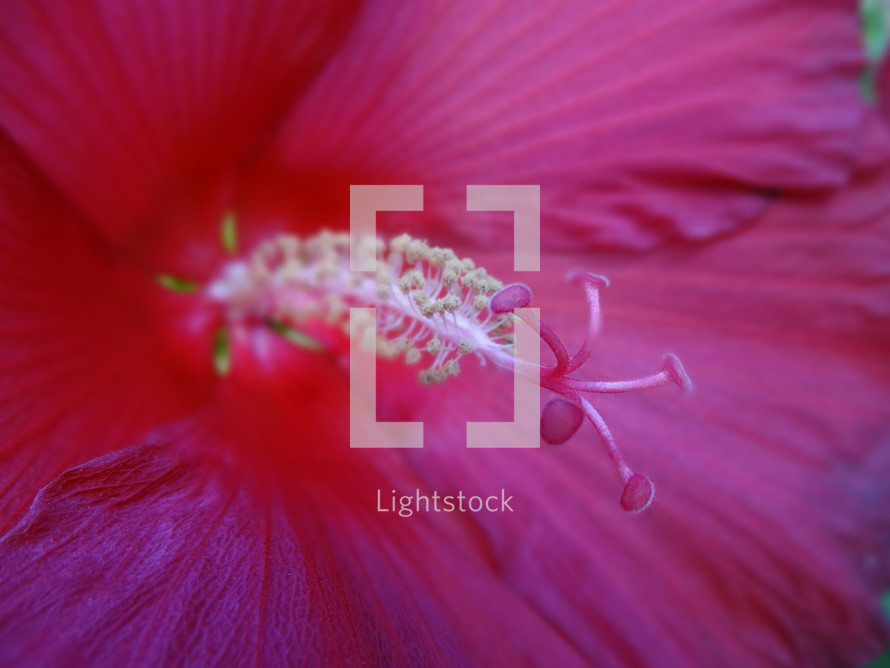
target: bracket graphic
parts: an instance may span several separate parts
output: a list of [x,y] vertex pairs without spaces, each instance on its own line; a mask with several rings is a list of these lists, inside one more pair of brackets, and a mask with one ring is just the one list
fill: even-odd
[[[381,422],[376,419],[376,357],[374,344],[376,316],[376,308],[350,308],[350,448],[423,448],[423,422]],[[539,322],[539,310],[535,308],[516,309],[514,388],[514,420],[509,422],[467,422],[467,448],[539,448],[540,389],[534,379],[522,377],[540,371],[540,337],[531,324]],[[518,271],[540,271],[540,187],[536,185],[467,185],[467,211],[512,211],[514,215],[514,269]],[[378,211],[423,211],[423,185],[351,185],[350,190],[350,271],[376,271],[376,255],[370,251],[376,238],[376,215]]]

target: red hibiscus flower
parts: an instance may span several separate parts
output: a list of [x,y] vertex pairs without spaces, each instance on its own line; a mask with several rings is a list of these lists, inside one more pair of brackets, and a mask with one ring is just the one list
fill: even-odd
[[[0,658],[11,664],[528,665],[858,665],[876,656],[888,640],[877,599],[888,578],[888,315],[890,197],[887,129],[858,100],[859,47],[853,2],[785,7],[759,0],[542,5],[383,2],[305,7],[286,2],[23,2],[8,2],[0,26],[0,428]],[[469,359],[447,383],[422,386],[410,364],[381,360],[380,419],[425,421],[426,443],[420,451],[349,449],[349,340],[338,328],[317,272],[318,312],[297,324],[288,321],[258,249],[287,250],[286,233],[326,248],[319,230],[348,228],[350,184],[424,184],[425,212],[380,214],[379,231],[389,239],[405,232],[466,256],[504,282],[525,281],[550,328],[555,367],[578,349],[591,358],[573,372],[579,384],[648,376],[666,351],[680,355],[697,384],[693,396],[668,389],[595,400],[623,454],[659,487],[654,505],[636,517],[622,511],[614,467],[588,424],[562,446],[529,450],[466,449],[466,421],[510,419],[511,375]],[[466,212],[466,185],[540,184],[544,255],[538,274],[514,274],[510,217]],[[380,512],[379,497],[414,492],[511,495],[513,512]],[[584,286],[565,282],[567,267],[605,275],[602,332],[590,340]],[[572,410],[543,426],[574,428]]]

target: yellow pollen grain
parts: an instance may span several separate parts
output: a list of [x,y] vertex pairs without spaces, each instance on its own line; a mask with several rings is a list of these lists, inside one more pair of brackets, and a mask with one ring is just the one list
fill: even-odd
[[441,309],[450,313],[453,313],[459,309],[461,305],[461,299],[456,295],[449,295],[437,301],[437,306],[441,304]]
[[408,246],[406,253],[406,258],[408,262],[413,264],[418,262],[421,260],[426,258],[429,252],[429,247],[425,242],[418,240],[412,240]]
[[403,234],[393,238],[390,242],[390,250],[395,253],[403,253],[407,251],[409,244],[414,240],[407,234]]

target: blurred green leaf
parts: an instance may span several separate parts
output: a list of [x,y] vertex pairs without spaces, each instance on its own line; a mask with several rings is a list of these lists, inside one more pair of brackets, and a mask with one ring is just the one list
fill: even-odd
[[[889,648],[883,655],[873,662],[863,668],[890,668],[890,648]],[[881,597],[881,606],[885,616],[890,620],[890,590],[886,590]]]
[[876,73],[881,59],[885,56],[890,36],[890,0],[863,0],[860,5],[860,14],[864,47],[867,56],[869,60],[869,66],[861,75],[860,84],[863,97],[869,102],[874,102],[877,97],[875,82]]
[[890,0],[863,0],[860,9],[866,53],[871,61],[875,62],[881,58],[885,52],[890,34]]
[[884,655],[880,657],[875,661],[871,663],[863,668],[890,668],[890,649]]

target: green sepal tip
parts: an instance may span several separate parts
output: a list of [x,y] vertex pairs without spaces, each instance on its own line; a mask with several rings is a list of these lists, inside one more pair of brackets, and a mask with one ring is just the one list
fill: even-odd
[[227,328],[222,328],[217,331],[214,341],[213,352],[213,362],[216,373],[220,376],[224,376],[228,374],[231,369],[232,363],[232,359],[229,333]]
[[200,287],[199,283],[170,275],[163,274],[157,276],[157,281],[161,286],[174,292],[187,293],[191,293],[197,291]]
[[297,346],[308,350],[317,351],[323,350],[324,346],[317,340],[283,323],[275,321],[269,321],[269,327],[278,334],[290,342]]
[[237,229],[237,219],[234,212],[228,211],[224,217],[221,226],[221,242],[224,248],[229,254],[234,255],[237,251],[238,238]]

